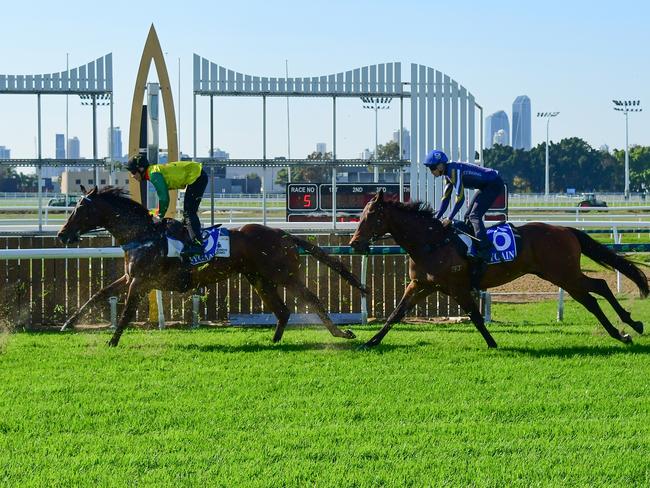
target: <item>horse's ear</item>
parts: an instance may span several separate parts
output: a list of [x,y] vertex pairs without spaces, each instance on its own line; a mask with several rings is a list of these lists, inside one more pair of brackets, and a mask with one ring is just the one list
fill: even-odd
[[96,184],[92,190],[91,190],[89,194],[92,195],[93,195],[97,194],[98,190],[98,188]]
[[380,189],[376,196],[377,201],[382,202],[384,199],[384,194],[383,189]]
[[80,188],[84,195],[85,193],[86,195],[86,189],[84,185],[80,185]]

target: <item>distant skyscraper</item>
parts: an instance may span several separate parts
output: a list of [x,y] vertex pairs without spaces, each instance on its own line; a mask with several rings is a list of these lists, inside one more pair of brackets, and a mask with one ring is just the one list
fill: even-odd
[[[66,157],[65,146],[65,134],[55,134],[55,159],[63,159]],[[63,167],[43,167],[41,174],[42,178],[55,178],[61,175],[64,169]]]
[[[484,143],[486,148],[491,148],[496,143],[503,145],[510,145],[509,130],[509,122],[507,114],[503,111],[498,111],[485,118],[485,138]],[[500,130],[502,133],[499,137],[499,142],[495,141],[495,136]]]
[[[410,160],[410,133],[407,129],[403,129],[402,152],[402,159]],[[397,131],[393,131],[393,139],[392,137],[393,142],[399,143],[399,130],[395,130]]]
[[55,136],[55,159],[65,159],[66,155],[65,144],[65,135],[56,133]]
[[513,103],[512,112],[512,144],[513,148],[518,149],[530,150],[532,146],[531,127],[531,104],[530,99],[527,95],[517,96]]
[[360,154],[360,159],[363,160],[368,160],[371,158],[372,152],[368,149],[364,149]]
[[68,143],[67,148],[68,159],[80,159],[80,142],[77,136],[68,139]]
[[326,143],[317,143],[316,146],[316,152],[319,152],[324,155],[327,151],[326,147]]
[[10,149],[5,146],[0,146],[0,159],[10,159],[11,157],[10,153],[11,151]]
[[[123,155],[122,150],[122,136],[120,127],[113,127],[113,151],[112,155],[115,160],[116,159],[120,159]],[[107,129],[107,148],[111,149],[110,148],[111,140],[111,129],[109,126]],[[109,150],[107,156],[111,155]]]

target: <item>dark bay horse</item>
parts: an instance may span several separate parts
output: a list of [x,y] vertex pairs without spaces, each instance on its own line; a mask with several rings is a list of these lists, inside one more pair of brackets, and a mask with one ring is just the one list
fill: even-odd
[[[366,345],[370,347],[379,344],[393,325],[404,317],[409,309],[434,291],[440,291],[452,297],[467,312],[489,347],[496,347],[496,343],[486,328],[478,306],[470,291],[470,277],[468,259],[462,255],[454,241],[453,231],[436,219],[430,207],[420,202],[406,204],[385,200],[381,191],[366,205],[350,244],[356,251],[365,252],[373,239],[390,234],[398,244],[408,252],[410,281],[401,300],[382,328]],[[620,271],[637,285],[642,297],[647,297],[649,292],[647,277],[636,265],[596,241],[580,230],[541,223],[530,223],[517,228],[522,238],[522,247],[517,258],[511,262],[489,265],[481,283],[481,289],[487,289],[507,283],[525,274],[533,274],[562,288],[594,315],[612,337],[625,343],[631,342],[631,336],[617,330],[610,322],[591,293],[599,294],[608,301],[622,321],[641,334],[643,330],[642,322],[632,320],[630,313],[620,305],[604,280],[589,277],[581,272],[580,259],[582,253],[600,264]]]
[[283,286],[290,292],[310,304],[333,336],[351,339],[355,337],[351,330],[341,331],[331,320],[317,296],[305,287],[299,276],[299,259],[298,248],[303,248],[315,258],[337,272],[352,286],[365,293],[365,288],[343,263],[331,257],[316,245],[281,230],[255,224],[248,224],[230,231],[230,257],[213,259],[205,265],[193,267],[177,258],[166,258],[165,226],[183,226],[180,222],[169,219],[165,222],[155,223],[146,208],[131,199],[119,188],[106,187],[99,190],[95,187],[88,192],[83,195],[57,237],[65,244],[77,242],[82,234],[102,227],[113,235],[119,245],[126,246],[123,276],[94,295],[64,324],[62,331],[73,325],[90,306],[101,302],[123,290],[128,290],[125,307],[109,345],[116,347],[124,329],[133,318],[139,302],[152,289],[183,292],[208,284],[223,280],[239,272],[246,277],[266,305],[278,319],[273,340],[279,342],[291,313],[278,292],[278,286]]

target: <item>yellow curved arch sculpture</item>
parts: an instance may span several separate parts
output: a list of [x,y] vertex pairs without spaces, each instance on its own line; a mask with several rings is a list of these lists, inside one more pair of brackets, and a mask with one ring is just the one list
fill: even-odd
[[[152,62],[154,62],[160,85],[160,92],[164,109],[168,151],[168,161],[179,161],[176,120],[170,81],[164,57],[156,31],[152,23],[145,43],[136,79],[131,112],[129,135],[129,158],[137,155],[139,151],[140,135],[140,126],[142,114],[142,108],[148,73]],[[176,216],[176,203],[177,193],[174,189],[170,194],[170,204],[165,216],[172,218]],[[132,198],[141,203],[139,184],[135,180],[130,179],[129,187]]]

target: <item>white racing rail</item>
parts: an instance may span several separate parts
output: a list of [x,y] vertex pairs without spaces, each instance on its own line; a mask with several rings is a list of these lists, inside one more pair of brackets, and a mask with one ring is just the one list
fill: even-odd
[[[0,260],[76,259],[107,258],[120,258],[124,257],[124,251],[119,247],[78,248],[62,248],[0,249]],[[567,221],[556,221],[552,224],[591,228],[600,228],[611,229],[616,243],[621,243],[621,235],[618,231],[619,228],[635,229],[650,228],[650,222],[626,221],[587,221],[583,222]],[[304,233],[332,232],[332,222],[281,222],[279,227],[297,234]],[[491,297],[489,292],[484,292],[482,296],[486,321],[491,320]],[[342,233],[351,234],[358,224],[354,222],[337,223],[337,230]],[[558,322],[563,319],[564,305],[564,290],[559,289],[557,318]],[[159,328],[164,328],[164,317],[162,313],[162,296],[160,291],[156,290],[159,314],[158,313]],[[198,326],[199,296],[193,296],[193,326]],[[117,317],[116,308],[117,300],[114,296],[109,299],[111,306],[111,323],[115,327]],[[366,283],[367,256],[362,255],[361,277],[362,283]],[[361,320],[364,324],[367,317],[366,300],[362,299]],[[621,275],[617,270],[617,292],[621,290]],[[510,221],[517,226],[528,222],[523,221]],[[237,224],[223,224],[229,228],[238,228]]]

